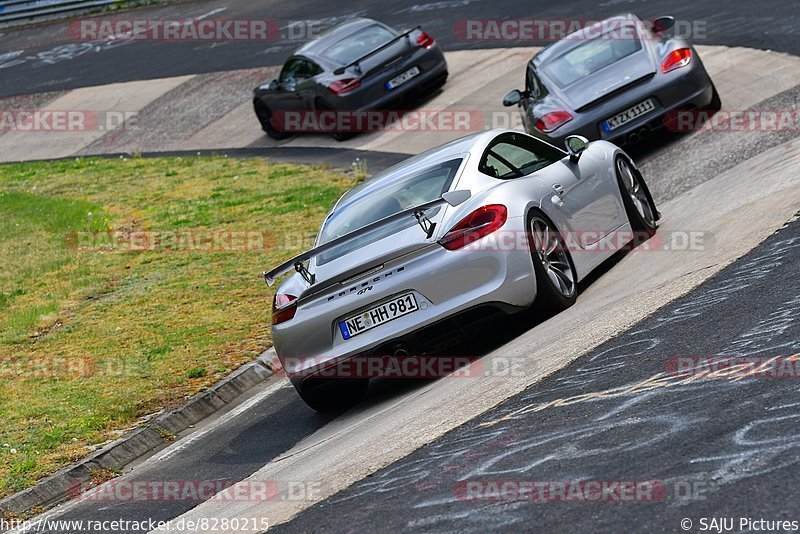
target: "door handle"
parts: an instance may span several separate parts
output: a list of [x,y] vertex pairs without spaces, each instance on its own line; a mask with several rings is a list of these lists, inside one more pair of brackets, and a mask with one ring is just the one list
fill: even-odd
[[562,197],[564,194],[564,187],[560,184],[553,184],[553,186],[552,187],[555,193],[558,197]]

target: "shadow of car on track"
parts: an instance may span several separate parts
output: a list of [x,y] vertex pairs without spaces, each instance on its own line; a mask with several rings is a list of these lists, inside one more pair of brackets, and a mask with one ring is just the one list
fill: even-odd
[[[434,354],[425,354],[430,357],[458,358],[474,362],[478,361],[526,332],[547,321],[558,321],[558,314],[534,306],[527,310],[516,314],[503,316],[481,324],[480,332],[472,334]],[[355,405],[329,412],[333,419],[353,410],[359,410],[378,403],[392,402],[407,394],[424,387],[437,380],[448,379],[448,377],[398,378],[371,378],[366,396]],[[630,252],[620,251],[606,260],[578,284],[578,296],[594,283],[601,283],[601,278],[626,256]],[[298,413],[302,409],[310,410],[299,397],[294,400]]]

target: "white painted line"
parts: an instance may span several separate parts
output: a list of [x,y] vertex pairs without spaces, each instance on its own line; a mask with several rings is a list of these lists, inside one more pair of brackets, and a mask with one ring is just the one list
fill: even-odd
[[158,463],[173,457],[198,441],[202,439],[211,432],[247,411],[281,389],[291,387],[290,381],[282,377],[278,382],[269,386],[229,412],[222,415],[210,425],[192,433],[184,438],[177,441],[159,453],[148,459],[140,465],[143,469],[157,462]]

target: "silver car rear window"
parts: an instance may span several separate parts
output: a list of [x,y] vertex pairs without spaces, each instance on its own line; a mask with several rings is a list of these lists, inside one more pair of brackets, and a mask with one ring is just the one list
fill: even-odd
[[[381,180],[384,184],[379,187],[373,187],[340,206],[325,221],[320,236],[319,245],[359,229],[371,223],[404,210],[439,198],[449,188],[463,158],[457,158],[434,165],[409,175],[397,178],[387,177]],[[409,217],[410,222],[415,223],[415,218]]]

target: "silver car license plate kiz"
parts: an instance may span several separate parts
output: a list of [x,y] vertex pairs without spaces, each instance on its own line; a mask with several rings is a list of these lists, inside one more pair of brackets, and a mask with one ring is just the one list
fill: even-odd
[[369,309],[363,312],[348,318],[338,324],[343,339],[347,340],[354,336],[393,320],[418,310],[418,306],[415,297],[412,293],[406,293],[384,303]]
[[605,131],[612,131],[626,124],[637,117],[647,114],[655,109],[655,105],[652,98],[650,98],[610,118],[603,122],[603,127]]

